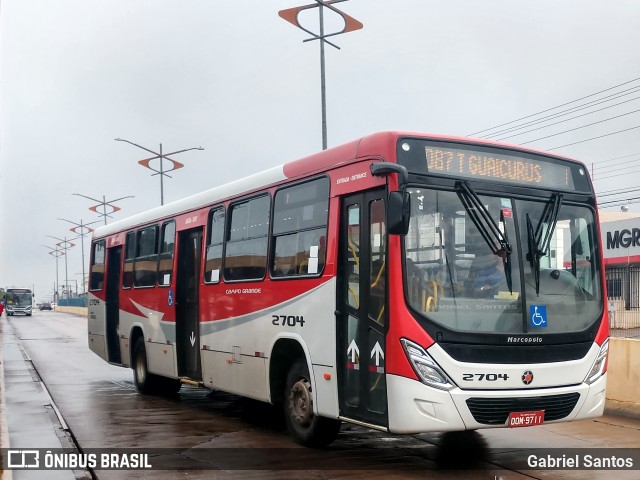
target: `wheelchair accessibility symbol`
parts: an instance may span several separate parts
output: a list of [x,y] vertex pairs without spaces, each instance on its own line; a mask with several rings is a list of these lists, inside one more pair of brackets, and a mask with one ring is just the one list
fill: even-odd
[[529,310],[529,326],[535,328],[545,328],[548,326],[547,321],[547,313],[545,305],[530,305]]

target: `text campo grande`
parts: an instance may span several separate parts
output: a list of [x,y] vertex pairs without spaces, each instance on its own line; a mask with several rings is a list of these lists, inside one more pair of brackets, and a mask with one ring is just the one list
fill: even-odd
[[542,456],[534,455],[527,456],[527,463],[530,468],[570,469],[584,468],[605,469],[628,469],[634,467],[634,463],[633,458],[625,457],[619,457],[614,455],[606,456],[598,456],[587,454],[582,455],[578,454],[574,455],[564,455],[560,456],[546,455]]
[[150,469],[152,466],[149,461],[149,455],[141,453],[102,453],[98,454],[92,453],[85,454],[79,453],[61,453],[47,452],[44,456],[44,468],[57,469],[89,468],[102,469]]
[[474,154],[467,155],[463,152],[457,152],[426,147],[426,155],[428,170],[434,172],[456,173],[498,178],[533,183],[542,183],[542,165],[534,162],[493,157]]

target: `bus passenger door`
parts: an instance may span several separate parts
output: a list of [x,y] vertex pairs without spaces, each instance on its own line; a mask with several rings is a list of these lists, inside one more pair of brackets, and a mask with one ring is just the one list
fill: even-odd
[[121,356],[119,334],[118,330],[119,326],[119,295],[121,276],[121,268],[122,246],[108,249],[108,268],[106,288],[106,333],[108,360],[110,363],[121,364]]
[[385,368],[385,339],[387,318],[386,307],[386,239],[384,190],[376,190],[345,197],[342,202],[338,267],[337,330],[340,416],[383,427],[388,426],[387,402]]
[[200,268],[202,256],[202,228],[180,232],[179,236],[176,293],[176,341],[178,376],[198,380],[202,379],[200,359],[199,298]]

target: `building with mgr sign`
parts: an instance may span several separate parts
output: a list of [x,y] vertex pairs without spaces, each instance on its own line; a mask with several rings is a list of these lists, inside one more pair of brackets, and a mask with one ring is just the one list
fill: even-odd
[[610,327],[623,329],[640,328],[640,213],[624,212],[600,212],[601,232],[606,274],[610,316]]

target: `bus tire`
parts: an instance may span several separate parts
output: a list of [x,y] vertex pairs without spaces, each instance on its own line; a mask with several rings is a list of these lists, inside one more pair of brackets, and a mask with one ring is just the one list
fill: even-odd
[[145,343],[142,337],[138,337],[134,346],[133,353],[133,362],[134,382],[138,391],[145,394],[151,394],[156,393],[156,388],[157,384],[155,376],[148,371],[147,362]]
[[337,438],[341,424],[340,420],[314,415],[313,410],[313,395],[309,372],[306,361],[299,358],[288,371],[284,397],[284,411],[288,432],[296,442],[307,447],[323,447],[331,443]]

